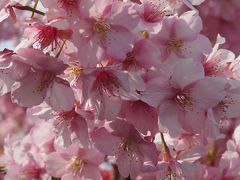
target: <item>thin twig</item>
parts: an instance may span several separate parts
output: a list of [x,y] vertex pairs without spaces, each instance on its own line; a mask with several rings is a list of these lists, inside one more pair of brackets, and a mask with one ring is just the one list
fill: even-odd
[[62,51],[64,46],[66,42],[66,40],[64,40],[61,46],[60,47],[60,48],[56,56],[57,59],[60,55],[61,51]]
[[45,13],[41,11],[35,9],[35,10],[31,7],[27,6],[23,6],[15,5],[16,6],[11,6],[17,9],[21,10],[32,11],[30,12],[36,11],[34,12],[40,15],[43,15],[44,17]]
[[35,4],[34,5],[31,17],[32,19],[34,17],[35,11],[37,7],[39,0],[36,0]]

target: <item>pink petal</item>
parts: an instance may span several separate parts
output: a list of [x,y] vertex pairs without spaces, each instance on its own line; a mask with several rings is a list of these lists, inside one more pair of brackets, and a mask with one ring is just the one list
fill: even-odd
[[131,5],[130,3],[122,2],[118,1],[113,3],[111,9],[110,20],[111,24],[116,25],[120,25],[130,30],[134,29],[137,25],[139,21],[139,19],[137,13],[132,8],[131,10]]
[[97,0],[99,1],[95,1],[93,5],[93,9],[92,13],[91,13],[93,17],[99,16],[102,17],[105,13],[107,7],[108,9],[108,6],[112,4],[112,0]]
[[156,36],[155,41],[156,39],[156,42],[160,40],[160,42],[164,42],[165,40],[165,42],[171,39],[172,37],[174,23],[176,22],[176,16],[171,16],[167,18],[164,18],[161,25],[161,29]]
[[61,144],[64,147],[69,147],[72,143],[71,136],[72,131],[69,129],[68,124],[67,122],[64,122],[56,126],[56,136],[55,141],[57,144]]
[[22,49],[18,49],[16,53],[17,53],[18,56],[14,57],[17,58],[15,59],[25,64],[27,64],[34,67],[38,69],[43,69],[49,71],[58,73],[62,72],[65,68],[63,62],[58,59],[48,55],[44,54],[41,50],[30,48],[20,48]]
[[182,89],[188,85],[201,79],[204,78],[204,70],[203,65],[199,62],[195,60],[191,59],[187,59],[182,61],[177,62],[173,71],[172,80]]
[[224,97],[226,95],[225,88],[225,81],[220,78],[210,78],[206,77],[198,82],[196,84],[190,91],[191,91],[190,93],[194,101],[204,109],[212,108],[213,107],[219,103]]
[[6,9],[0,9],[0,23],[9,17],[9,13],[6,12]]
[[77,175],[74,176],[72,173],[66,173],[68,174],[64,174],[61,178],[61,180],[81,180],[79,176]]
[[175,135],[175,137],[185,131],[182,128],[182,126],[179,121],[179,116],[181,115],[181,111],[180,111],[178,106],[174,103],[170,101],[165,101],[160,107],[159,117],[159,121],[160,125],[165,127],[168,128],[169,132],[170,135],[174,137]]
[[35,73],[31,72],[33,73],[28,74],[28,76],[24,78],[19,82],[16,82],[13,86],[11,95],[12,101],[24,107],[31,107],[35,105],[37,105],[43,102],[45,98],[48,88],[48,87],[42,84],[43,78],[44,75],[40,72],[39,73]]
[[140,152],[142,152],[140,153],[144,155],[144,160],[149,161],[150,161],[154,164],[152,165],[157,165],[158,159],[158,154],[156,146],[154,143],[147,143],[145,144],[139,144],[138,146]]
[[12,69],[4,69],[0,70],[0,96],[4,95],[12,90],[11,89],[11,88],[15,81],[16,80],[11,79],[11,77],[7,74],[11,73]]
[[[139,155],[135,152],[128,152],[122,151],[118,154],[117,161],[116,161],[120,174],[124,177],[128,177],[130,174],[130,176],[132,179],[136,178],[139,174],[142,167],[142,161]],[[129,153],[134,153],[130,155]]]
[[203,130],[206,124],[206,122],[205,111],[197,107],[193,107],[193,110],[185,110],[184,114],[183,116],[179,118],[183,128],[187,131],[191,133],[201,133]]
[[197,12],[193,10],[192,11],[188,11],[184,13],[180,16],[180,19],[182,19],[187,23],[188,27],[190,27],[191,28],[193,32],[195,32],[196,35],[199,34],[203,27],[201,18],[198,13],[199,12]]
[[83,159],[87,162],[92,165],[95,165],[96,167],[104,161],[104,155],[100,153],[96,149],[90,148],[85,148],[87,149],[82,149],[81,153],[80,153]]
[[99,170],[97,166],[96,167],[94,166],[89,165],[85,165],[81,173],[81,175],[83,178],[84,179],[100,180],[101,180],[101,175]]
[[119,137],[116,137],[112,135],[104,128],[101,128],[96,130],[91,133],[91,137],[95,147],[101,152],[104,154],[109,155],[115,155],[118,151],[121,140]]
[[103,58],[104,58],[104,51],[102,47],[98,45],[100,44],[100,42],[98,37],[96,36],[92,36],[92,38],[90,40],[81,38],[81,42],[80,44],[78,40],[75,44],[77,46],[78,50],[77,54],[80,62],[81,66],[86,67],[96,67],[97,63]]
[[152,107],[143,102],[139,101],[135,101],[137,102],[130,102],[126,104],[124,108],[126,113],[126,120],[134,125],[137,130],[146,135],[149,130],[153,134],[157,132],[157,111]]
[[121,99],[117,97],[115,98],[116,97],[111,97],[111,98],[107,96],[104,95],[101,103],[101,108],[100,106],[98,114],[99,116],[97,117],[101,120],[106,120],[104,119],[110,120],[114,119],[118,114],[120,110],[122,102],[122,100]]
[[81,116],[77,116],[77,118],[73,119],[72,122],[71,127],[72,131],[74,131],[75,132],[77,137],[80,141],[84,147],[88,147],[89,145],[89,144],[88,127],[86,121]]
[[2,0],[0,3],[0,10],[6,6],[9,2],[8,0]]
[[160,57],[160,52],[157,46],[154,45],[151,41],[143,39],[145,40],[143,40],[138,41],[134,46],[134,48],[133,53],[134,51],[136,61],[142,66],[147,69],[152,67],[153,66],[159,66],[161,62]]
[[203,61],[204,57],[204,54],[210,54],[211,50],[212,50],[212,46],[210,40],[206,37],[202,35],[198,35],[198,37],[193,41],[186,41],[184,42],[182,48],[181,46],[181,51],[180,56],[184,58],[185,57],[189,58],[190,57],[196,60]]
[[121,26],[114,26],[110,32],[109,31],[108,36],[106,40],[107,49],[107,53],[108,55],[117,59],[123,60],[126,58],[126,54],[132,50],[132,45],[134,42],[134,37],[129,30]]
[[237,95],[233,95],[230,100],[231,103],[228,104],[227,107],[226,113],[227,117],[233,118],[237,118],[240,117],[239,105],[240,103],[240,95],[236,94]]
[[141,100],[145,102],[151,106],[156,108],[157,107],[165,100],[173,96],[174,94],[174,93],[169,85],[169,82],[164,79],[160,77],[161,78],[157,78],[150,80],[147,84],[147,90],[143,92],[142,91],[142,95]]
[[51,88],[49,89],[46,101],[54,110],[59,110],[68,111],[72,109],[74,107],[75,99],[73,91],[67,84],[64,84],[67,82],[61,82],[61,79],[55,79]]
[[47,156],[47,157],[45,162],[47,171],[50,175],[58,178],[62,177],[66,172],[67,160],[62,157],[62,155],[56,152],[54,152]]
[[188,25],[186,21],[182,19],[179,19],[175,22],[174,27],[174,36],[183,40],[193,40],[197,37],[198,33],[194,32]]

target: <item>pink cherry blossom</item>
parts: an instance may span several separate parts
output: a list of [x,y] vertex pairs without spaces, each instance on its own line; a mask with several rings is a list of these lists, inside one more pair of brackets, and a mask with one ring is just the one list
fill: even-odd
[[74,109],[71,110],[66,112],[62,111],[53,113],[56,117],[54,119],[54,124],[56,133],[58,137],[63,139],[64,146],[69,146],[74,142],[77,140],[80,140],[81,144],[86,147],[88,147],[89,144],[88,129],[85,119],[81,115],[76,113]]
[[28,38],[30,42],[28,42],[39,47],[39,48],[43,50],[49,46],[51,46],[52,49],[54,49],[60,46],[63,41],[70,39],[72,34],[72,30],[70,29],[64,29],[64,27],[59,27],[59,24],[61,24],[57,21],[61,21],[61,19],[57,19],[50,22],[46,25],[36,22],[31,23],[31,26],[25,29],[25,34],[26,38]]
[[[151,161],[155,166],[157,161],[157,151],[155,146],[153,143],[145,141],[136,130],[133,125],[131,125],[124,121],[118,120],[114,120],[116,121],[110,123],[108,128],[110,128],[109,130],[103,127],[96,130],[92,132],[92,137],[94,144],[99,151],[105,154],[110,155],[115,155],[117,159],[116,162],[118,166],[120,172],[122,176],[127,177],[130,175],[131,178],[135,178],[141,170],[143,166],[144,161],[147,160]],[[105,142],[104,139],[109,139]],[[151,152],[151,154],[148,153]]]
[[[204,56],[202,55],[209,53],[211,50],[211,45],[209,40],[205,36],[200,34],[200,32],[202,29],[202,22],[197,12],[193,11],[188,11],[183,14],[179,17],[173,16],[168,17],[170,18],[165,18],[162,23],[162,27],[154,39],[154,40],[159,47],[162,52],[162,58],[164,59],[168,58],[171,53],[175,54],[181,58],[193,58],[201,60]],[[201,47],[198,46],[201,45]]]
[[[121,1],[113,2],[108,2],[103,0],[99,0],[98,4],[93,4],[93,5],[87,14],[88,15],[84,14],[81,24],[82,24],[81,29],[82,33],[76,35],[84,37],[87,41],[88,44],[96,44],[105,50],[106,54],[114,58],[120,59],[124,59],[127,53],[132,50],[132,45],[135,39],[133,34],[131,33],[130,28],[134,28],[137,24],[138,19],[135,16],[136,12],[132,11],[130,4],[126,3],[122,3]],[[122,20],[126,17],[125,11],[133,12],[128,17],[127,23]],[[80,49],[78,40],[74,39],[74,44]],[[87,47],[93,49],[92,45],[91,47]],[[88,2],[85,4],[88,5]],[[85,3],[85,1],[82,2]]]
[[[60,74],[64,70],[63,63],[55,58],[45,55],[41,51],[32,49],[19,49],[15,58],[20,62],[27,66],[28,64],[28,68],[32,67],[33,69],[29,70],[25,76],[15,82],[11,88],[11,93],[13,101],[24,107],[30,107],[34,105],[38,105],[45,100],[55,109],[60,109],[67,110],[73,107],[74,100],[74,96],[72,91],[66,82],[55,75]],[[61,91],[66,91],[64,92],[70,96],[66,98],[59,96]],[[54,64],[48,66],[48,69],[43,70],[44,66],[49,62],[51,62]],[[29,101],[23,101],[22,96],[28,96]],[[32,60],[33,56],[39,56],[39,59],[35,61]],[[58,61],[58,65],[55,65],[56,61]],[[33,95],[30,99],[29,95]],[[28,87],[26,86],[28,83]]]
[[[169,128],[169,133],[175,132],[181,133],[186,131],[189,132],[198,133],[202,130],[199,127],[203,128],[205,124],[206,120],[205,113],[208,108],[215,106],[218,102],[222,100],[225,94],[224,88],[226,84],[221,79],[211,78],[204,78],[203,68],[202,64],[196,61],[190,60],[185,60],[177,63],[170,78],[159,91],[158,94],[160,102],[159,120],[160,124]],[[218,94],[213,95],[211,89],[211,88],[215,88],[215,92],[218,91]],[[188,68],[188,72],[181,70],[183,66]],[[198,126],[195,125],[198,124]]]
[[48,173],[54,177],[59,178],[63,180],[71,179],[75,180],[82,179],[101,179],[100,174],[100,172],[98,168],[98,165],[102,162],[103,158],[100,154],[93,149],[86,149],[82,148],[75,144],[72,145],[72,146],[66,149],[57,151],[52,153],[48,155],[45,162],[46,164],[46,168]]
[[1,0],[0,5],[0,94],[0,154],[0,179],[13,180],[51,180],[55,179],[70,180],[115,180],[120,179],[153,180],[173,179],[182,180],[231,180],[238,180],[240,176],[240,115],[239,111],[240,97],[240,37],[240,26],[238,20],[240,16],[240,0],[9,0]]

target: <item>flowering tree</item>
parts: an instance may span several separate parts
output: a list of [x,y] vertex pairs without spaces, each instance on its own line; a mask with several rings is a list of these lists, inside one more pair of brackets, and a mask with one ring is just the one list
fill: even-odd
[[240,56],[238,57],[240,50],[240,24],[236,21],[240,16],[240,0],[87,0],[1,0],[0,5],[0,41],[11,43],[10,48],[3,48],[0,52],[0,115],[0,179],[9,180],[114,180],[122,179],[153,180],[175,179],[180,180],[240,180]]

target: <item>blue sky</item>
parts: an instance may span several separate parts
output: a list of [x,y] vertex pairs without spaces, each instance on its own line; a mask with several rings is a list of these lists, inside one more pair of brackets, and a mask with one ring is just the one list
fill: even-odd
[[13,43],[12,45],[11,41],[1,41],[0,44],[0,51],[6,48],[11,49],[13,49]]

